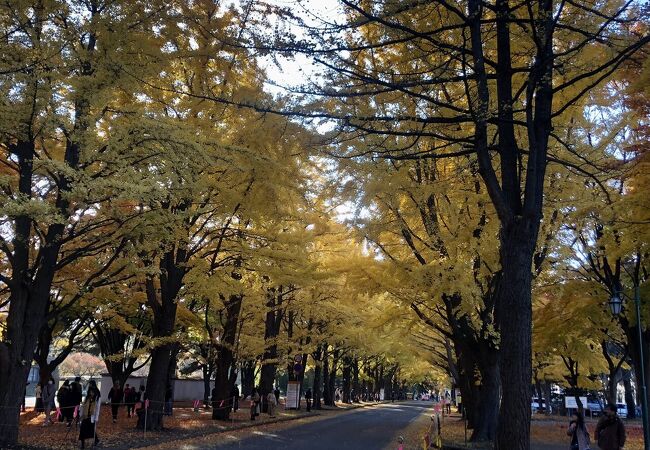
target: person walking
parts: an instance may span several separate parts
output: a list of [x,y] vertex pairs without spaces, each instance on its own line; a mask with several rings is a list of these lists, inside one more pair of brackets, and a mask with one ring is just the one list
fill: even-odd
[[624,447],[626,439],[626,435],[625,426],[617,414],[617,406],[614,404],[608,404],[605,409],[603,417],[598,421],[595,432],[595,440],[601,450],[622,450]]
[[73,417],[74,415],[74,409],[80,405],[81,405],[83,397],[83,391],[81,383],[81,377],[77,376],[74,381],[70,385],[70,403],[73,410]]
[[257,407],[259,403],[261,398],[258,392],[257,388],[253,388],[250,398],[250,408],[251,420],[255,420],[255,417],[259,415],[257,411]]
[[312,401],[312,393],[311,388],[308,388],[305,393],[306,407],[307,412],[309,412],[311,411]]
[[122,390],[118,381],[116,381],[110,391],[109,390],[108,399],[111,404],[112,415],[113,423],[117,423],[117,417],[120,404],[123,402],[124,395],[124,391]]
[[35,412],[40,413],[44,411],[43,407],[42,394],[42,383],[39,382],[35,387]]
[[277,405],[277,401],[274,392],[273,393],[272,391],[267,394],[266,399],[267,401],[268,413],[271,418],[275,418],[275,410]]
[[81,407],[80,415],[82,420],[81,421],[79,437],[81,449],[85,448],[85,441],[90,438],[94,439],[94,445],[98,445],[99,441],[96,428],[99,417],[101,404],[99,394],[97,390],[89,388],[87,393],[86,398]]
[[127,408],[127,415],[130,419],[134,413],[134,409],[138,394],[133,386],[129,387],[128,383],[125,388],[125,401]]
[[56,389],[54,385],[54,380],[51,376],[47,383],[43,387],[42,392],[42,396],[43,406],[45,414],[45,419],[43,425],[44,427],[52,423],[50,415],[52,410],[55,406],[54,402],[56,394]]
[[57,392],[57,399],[60,411],[59,421],[65,421],[70,428],[73,418],[73,414],[74,412],[72,404],[72,393],[70,385],[70,381],[66,380]]
[[278,387],[276,387],[274,391],[274,394],[276,398],[276,404],[279,405],[280,403],[280,391]]
[[590,450],[590,442],[589,433],[584,418],[583,410],[579,410],[574,413],[569,425],[567,432],[567,435],[571,437],[569,450]]

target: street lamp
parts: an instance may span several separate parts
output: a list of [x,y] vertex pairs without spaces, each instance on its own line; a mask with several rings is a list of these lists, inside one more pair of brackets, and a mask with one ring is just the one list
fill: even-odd
[[[636,284],[635,292],[633,300],[636,308],[637,326],[640,365],[639,370],[641,379],[636,381],[641,385],[642,422],[644,438],[644,446],[645,450],[650,450],[650,426],[648,418],[648,413],[647,390],[645,377],[643,340],[640,307],[640,288]],[[609,307],[614,316],[620,315],[622,308],[622,301],[621,296],[626,298],[632,300],[630,297],[619,291],[615,291],[609,302]]]

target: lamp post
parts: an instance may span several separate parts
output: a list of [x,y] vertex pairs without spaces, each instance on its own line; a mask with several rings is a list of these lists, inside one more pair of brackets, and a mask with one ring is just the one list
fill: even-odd
[[[636,309],[638,342],[639,348],[639,358],[641,379],[636,382],[640,384],[641,392],[642,421],[644,440],[644,450],[650,450],[650,427],[648,417],[648,411],[647,390],[645,376],[645,367],[642,329],[640,309],[640,288],[636,284],[634,294],[634,301]],[[609,302],[610,310],[614,316],[620,315],[622,308],[622,296],[631,300],[630,297],[621,292],[615,291]]]

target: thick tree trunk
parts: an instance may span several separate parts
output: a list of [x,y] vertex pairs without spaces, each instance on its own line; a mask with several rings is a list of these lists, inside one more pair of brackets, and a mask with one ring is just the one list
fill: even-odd
[[267,394],[273,391],[278,362],[277,339],[282,321],[283,315],[283,311],[277,307],[282,304],[282,286],[277,289],[273,288],[269,289],[267,294],[268,298],[266,305],[268,309],[266,313],[265,324],[265,348],[263,356],[263,362],[261,370],[260,389],[260,394],[262,398],[262,411],[267,412],[268,407],[266,399]]
[[243,297],[242,295],[231,295],[229,299],[226,303],[225,321],[223,334],[216,352],[214,397],[212,398],[213,406],[212,418],[218,420],[229,420],[232,404],[232,400],[230,395],[234,387],[234,380],[232,375],[235,362],[235,356],[234,351],[237,335],[237,330]]
[[636,419],[636,412],[635,391],[632,386],[631,379],[631,372],[626,370],[623,377],[624,391],[624,397],[627,408],[627,419]]
[[313,408],[319,410],[322,408],[321,403],[322,391],[323,393],[322,387],[323,383],[322,382],[323,365],[322,358],[322,349],[321,345],[318,345],[316,350],[312,356],[314,360],[315,364],[313,384],[312,390],[313,398]]
[[500,392],[500,387],[498,358],[496,352],[483,352],[479,367],[481,375],[481,383],[479,389],[479,398],[477,406],[476,419],[476,426],[473,431],[471,441],[491,441],[496,437],[497,421],[499,408]]
[[[163,425],[164,398],[167,387],[170,361],[171,362],[172,344],[161,345],[153,349],[151,362],[146,387],[149,403],[146,425],[147,429],[156,430],[162,429]],[[139,419],[138,424],[139,428],[144,428],[144,421]]]
[[[638,336],[636,324],[624,328],[625,330],[634,370],[635,384],[637,387],[637,400],[640,405],[641,403],[642,390],[641,387],[641,370],[639,346],[639,336]],[[644,363],[646,384],[650,382],[650,328],[645,328],[642,333],[644,356]],[[650,406],[650,388],[646,391],[647,401]]]
[[326,403],[326,405],[331,406],[335,406],[336,398],[336,376],[337,368],[339,357],[339,349],[334,349],[332,355],[332,360],[328,376],[326,380],[328,390],[330,395],[329,399],[329,403]]
[[241,364],[241,384],[242,382],[241,390],[241,394],[244,398],[250,395],[255,385],[255,374],[256,362],[252,359]]
[[330,376],[329,374],[330,372],[330,357],[328,350],[327,345],[324,345],[323,370],[323,404],[327,406],[332,406],[334,403],[334,392],[330,390],[329,380]]
[[351,392],[351,384],[352,366],[351,368],[352,359],[346,356],[343,361],[343,371],[342,373],[343,383],[342,390],[343,388],[342,398],[343,403],[351,403],[350,390]]
[[361,389],[359,381],[359,360],[355,357],[353,360],[352,370],[353,380],[352,378],[353,401],[358,402],[360,401]]
[[502,394],[501,407],[499,413],[496,450],[525,450],[530,448],[531,391],[530,387],[532,378],[531,347],[532,312],[531,293],[532,274],[531,270],[532,258],[537,236],[537,225],[535,219],[530,220],[515,220],[510,229],[501,231],[500,247],[500,259],[502,267],[502,277],[496,292],[496,315],[501,337],[500,347],[501,359],[500,373]]
[[5,341],[0,343],[0,448],[7,448],[17,443],[20,408],[24,396],[27,379],[31,366],[40,329],[44,321],[43,315],[36,312],[45,309],[48,295],[36,296],[30,288],[16,288],[10,295],[10,309],[7,321]]

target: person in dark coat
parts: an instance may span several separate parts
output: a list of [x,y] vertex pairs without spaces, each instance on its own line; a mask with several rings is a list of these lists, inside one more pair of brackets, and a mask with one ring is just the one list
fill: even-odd
[[132,385],[131,387],[127,384],[124,391],[125,401],[127,408],[127,415],[129,418],[133,416],[136,400],[137,402],[138,395],[134,387]]
[[305,397],[306,403],[307,412],[309,412],[311,411],[312,401],[312,393],[311,388],[308,388],[305,393]]
[[115,382],[108,395],[108,399],[111,404],[113,423],[117,423],[117,418],[119,407],[122,404],[124,396],[124,392],[121,388],[119,382]]
[[57,393],[57,399],[61,413],[59,417],[59,421],[66,421],[68,427],[70,427],[73,419],[74,410],[74,406],[72,403],[72,396],[73,394],[71,388],[70,383],[67,379],[59,389]]
[[71,394],[70,402],[73,407],[79,406],[82,402],[83,398],[83,391],[81,383],[81,377],[76,376],[74,381],[70,384],[70,388]]
[[89,387],[86,398],[80,409],[81,424],[80,427],[79,439],[81,443],[81,449],[85,448],[85,440],[92,438],[96,446],[99,442],[99,439],[97,435],[96,427],[100,414],[101,403],[98,391]]
[[276,398],[276,404],[279,405],[280,403],[280,391],[278,387],[276,387],[274,391],[274,394]]
[[42,426],[46,426],[52,423],[50,415],[55,406],[54,402],[56,395],[56,389],[54,384],[54,380],[51,376],[43,387],[42,394],[42,398],[43,406],[45,413],[45,420]]
[[614,404],[609,404],[605,409],[604,414],[598,422],[595,431],[595,440],[600,448],[602,450],[619,450],[625,447],[626,436],[625,427],[622,421],[617,415],[617,406]]

